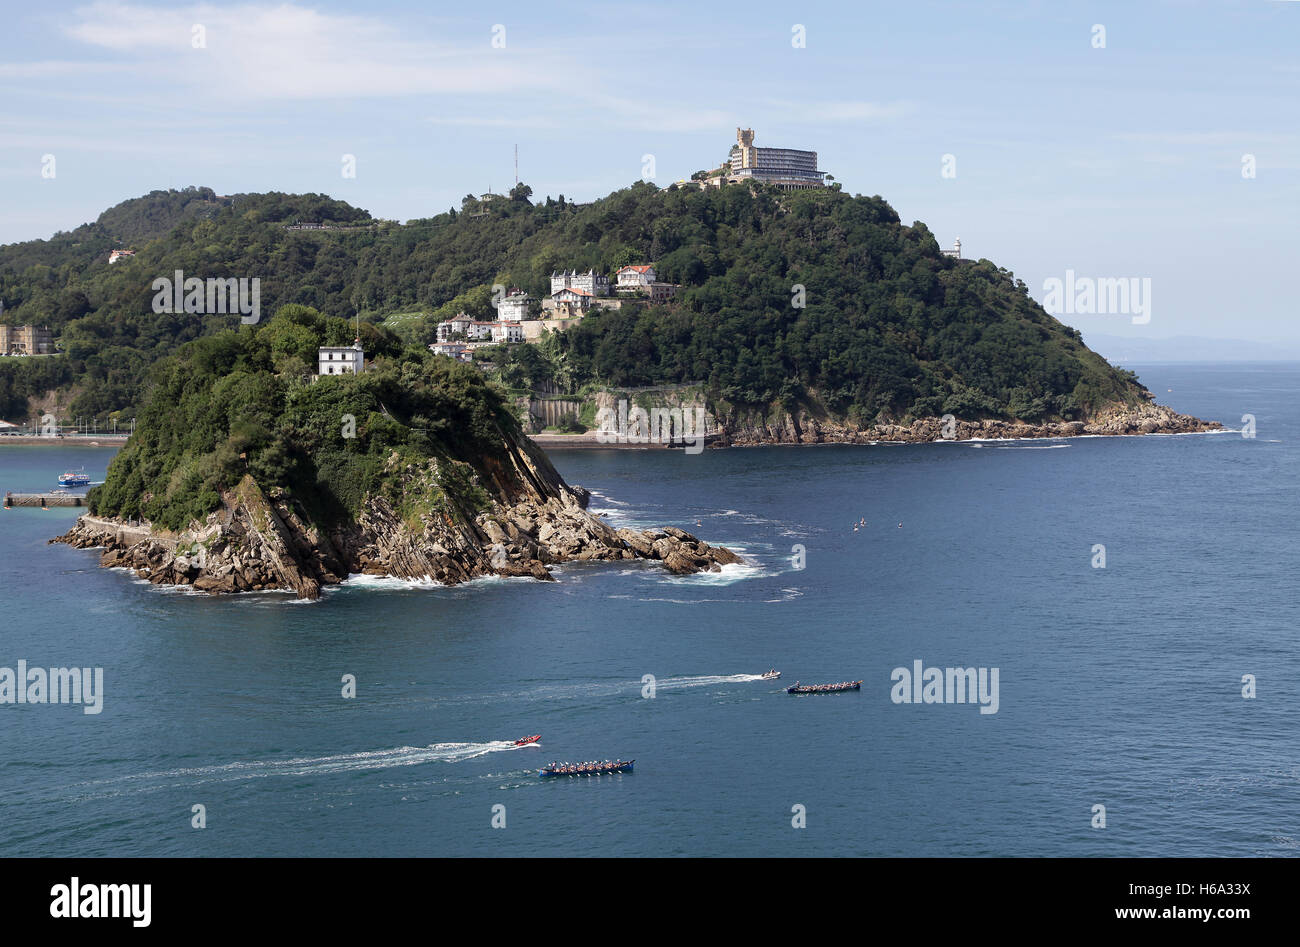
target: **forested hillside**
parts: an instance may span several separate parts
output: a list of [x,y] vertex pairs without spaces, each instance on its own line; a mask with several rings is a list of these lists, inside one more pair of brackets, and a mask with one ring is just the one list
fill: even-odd
[[[655,262],[660,279],[683,286],[672,305],[597,313],[545,346],[517,346],[497,361],[518,379],[555,381],[564,391],[595,383],[625,386],[699,382],[716,401],[760,411],[802,408],[858,425],[950,413],[964,418],[1075,419],[1114,403],[1135,403],[1146,395],[1130,374],[1113,368],[1082,344],[1079,334],[1045,313],[1010,272],[984,260],[960,262],[943,256],[925,224],[904,225],[883,198],[846,195],[836,189],[790,193],[744,187],[664,190],[639,182],[588,205],[574,205],[562,197],[532,202],[527,186],[486,204],[468,196],[458,210],[401,224],[372,220],[366,212],[321,195],[216,195],[207,189],[155,193],[109,210],[98,221],[52,239],[0,248],[0,292],[7,322],[50,325],[64,354],[53,359],[0,360],[0,416],[24,416],[27,398],[53,386],[74,386],[73,415],[100,417],[138,411],[150,365],[188,340],[236,326],[239,317],[153,313],[151,281],[180,269],[186,276],[260,278],[263,318],[287,303],[305,304],[331,316],[383,323],[410,341],[431,341],[436,321],[462,308],[487,318],[492,284],[516,286],[545,297],[553,269],[610,271],[627,262]],[[108,251],[121,245],[137,251],[133,258],[108,266]],[[338,229],[290,230],[288,224],[325,223]]]

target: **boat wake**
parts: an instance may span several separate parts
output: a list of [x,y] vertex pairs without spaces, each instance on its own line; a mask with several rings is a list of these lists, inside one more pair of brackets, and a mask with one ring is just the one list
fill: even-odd
[[438,743],[423,747],[406,746],[389,749],[325,756],[279,760],[242,761],[218,765],[182,768],[78,783],[72,788],[82,790],[87,796],[116,795],[126,792],[148,792],[171,788],[273,777],[299,777],[385,769],[436,762],[458,763],[499,752],[528,748],[506,740],[481,743]]
[[[544,684],[524,691],[510,692],[462,694],[453,696],[431,698],[437,703],[517,702],[526,701],[587,701],[591,699],[635,695],[645,686],[642,680],[611,680]],[[671,690],[736,683],[746,683],[761,680],[762,674],[741,674],[658,677],[655,683],[657,690]],[[428,696],[415,700],[428,701]]]
[[660,678],[656,683],[657,688],[661,690],[666,689],[686,688],[735,683],[745,683],[762,680],[762,674],[733,674],[729,675],[709,675]]

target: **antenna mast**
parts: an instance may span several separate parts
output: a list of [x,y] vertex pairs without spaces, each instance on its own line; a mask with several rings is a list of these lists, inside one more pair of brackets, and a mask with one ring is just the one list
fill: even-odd
[[519,184],[518,167],[518,147],[515,143],[514,150],[515,180],[516,188]]

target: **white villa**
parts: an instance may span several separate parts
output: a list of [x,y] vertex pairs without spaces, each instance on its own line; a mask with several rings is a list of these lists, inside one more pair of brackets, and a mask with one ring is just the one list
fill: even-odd
[[430,344],[429,349],[436,354],[444,355],[467,362],[472,360],[472,351],[488,343],[476,343],[449,342]]
[[621,295],[647,295],[653,305],[666,302],[674,297],[678,288],[676,284],[658,282],[654,265],[631,265],[620,268],[616,274],[616,292]]
[[567,288],[585,291],[592,296],[608,296],[610,291],[609,281],[607,277],[597,274],[592,269],[585,273],[579,273],[575,271],[553,272],[550,277],[552,298],[559,291]]
[[442,343],[449,342],[452,336],[460,334],[468,335],[469,326],[475,321],[463,312],[454,317],[439,323],[437,327],[437,342]]
[[122,259],[130,258],[135,255],[135,251],[124,249],[116,249],[111,251],[108,261],[109,265],[115,263]]
[[437,343],[442,344],[451,342],[454,336],[461,335],[470,340],[480,340],[489,338],[495,322],[474,320],[463,312],[452,318],[439,323],[437,327]]
[[596,296],[591,292],[583,289],[568,287],[553,292],[551,296],[552,305],[556,308],[564,307],[581,311],[585,311],[594,303]]
[[525,338],[522,322],[508,321],[498,321],[492,325],[491,336],[494,343],[506,343],[523,342]]
[[526,291],[513,287],[497,304],[496,320],[479,322],[463,312],[438,324],[436,330],[436,342],[428,347],[434,352],[464,359],[476,348],[482,345],[536,341],[550,332],[561,331],[579,323],[591,309],[618,309],[627,301],[624,297],[634,295],[658,305],[672,299],[679,287],[674,284],[659,282],[653,264],[623,266],[616,272],[617,296],[610,294],[610,279],[589,269],[585,274],[572,270],[551,273],[551,295],[542,300],[540,321],[530,313],[531,298]]
[[640,291],[647,289],[650,284],[656,281],[656,272],[653,265],[627,265],[616,271],[616,288],[619,293]]
[[364,352],[358,339],[352,346],[342,347],[319,347],[318,352],[318,375],[358,374],[364,372]]
[[498,304],[497,319],[501,321],[520,322],[527,318],[530,298],[527,293],[519,289],[512,289]]

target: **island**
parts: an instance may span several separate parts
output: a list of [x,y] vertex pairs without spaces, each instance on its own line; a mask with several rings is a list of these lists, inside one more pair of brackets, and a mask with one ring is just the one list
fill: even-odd
[[[101,566],[128,568],[153,584],[186,585],[211,594],[287,589],[308,600],[355,573],[454,584],[485,576],[552,578],[551,566],[572,561],[651,560],[680,576],[742,562],[732,550],[708,544],[681,529],[617,530],[587,510],[587,491],[565,483],[542,450],[527,440],[507,403],[479,370],[407,344],[371,325],[350,340],[354,326],[304,306],[290,304],[265,323],[202,336],[160,363],[134,433],[109,467],[106,482],[88,493],[89,512],[55,542],[102,550]],[[362,370],[334,374],[312,371],[322,351],[363,347],[372,357],[360,359]]]

